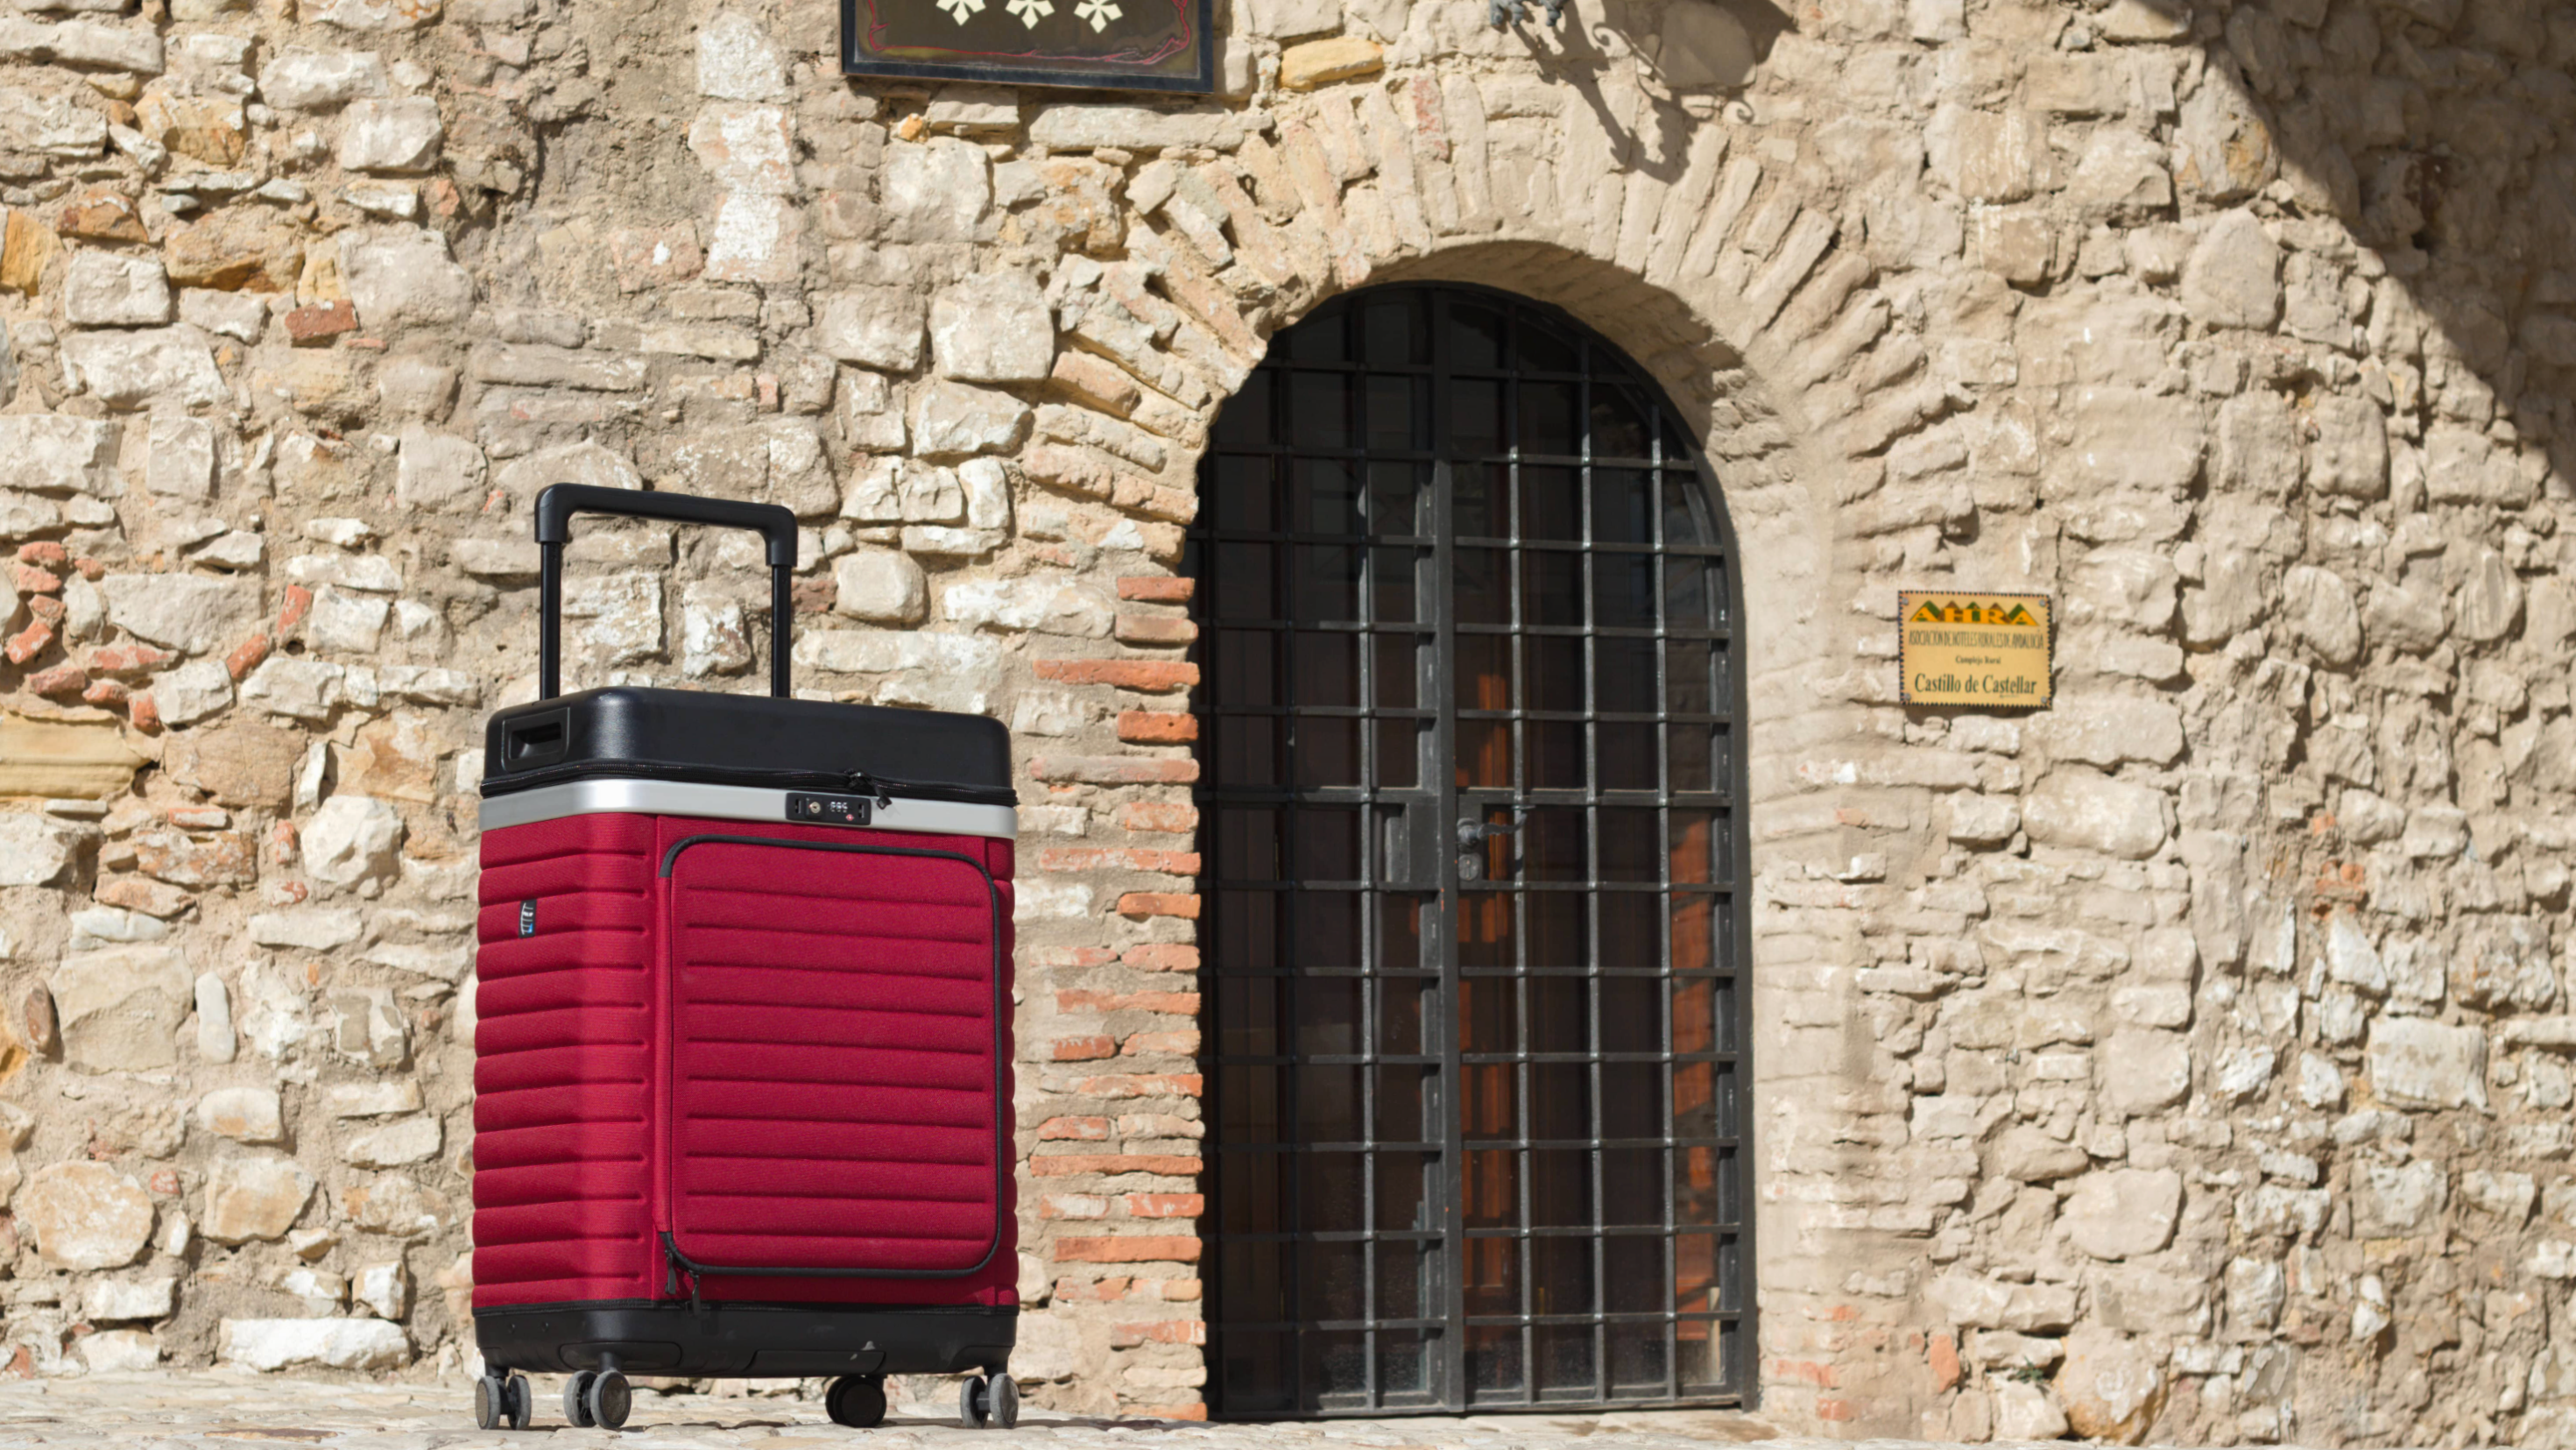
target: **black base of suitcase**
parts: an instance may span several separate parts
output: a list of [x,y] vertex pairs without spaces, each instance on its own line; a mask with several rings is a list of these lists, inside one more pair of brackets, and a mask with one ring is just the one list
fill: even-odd
[[875,1307],[709,1303],[695,1309],[683,1302],[597,1301],[475,1311],[476,1340],[489,1369],[541,1373],[616,1368],[630,1375],[775,1378],[862,1374],[931,1374],[1004,1371],[1015,1337],[1018,1308],[985,1306]]

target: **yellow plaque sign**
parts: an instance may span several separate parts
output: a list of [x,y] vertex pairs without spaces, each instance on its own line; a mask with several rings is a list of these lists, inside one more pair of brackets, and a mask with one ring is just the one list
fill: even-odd
[[1930,592],[1900,592],[1900,697],[1903,703],[2018,708],[2047,706],[2052,698],[2053,629],[2050,600],[2043,595]]

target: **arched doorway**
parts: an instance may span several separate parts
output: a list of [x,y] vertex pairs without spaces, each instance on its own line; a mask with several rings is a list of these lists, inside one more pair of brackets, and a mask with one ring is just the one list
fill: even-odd
[[1187,565],[1198,586],[1210,1188],[1210,1405],[1220,1417],[1746,1401],[1754,1376],[1748,1163],[1743,704],[1731,535],[1712,476],[1660,391],[1612,345],[1552,308],[1476,287],[1402,284],[1345,295],[1286,332],[1216,420]]

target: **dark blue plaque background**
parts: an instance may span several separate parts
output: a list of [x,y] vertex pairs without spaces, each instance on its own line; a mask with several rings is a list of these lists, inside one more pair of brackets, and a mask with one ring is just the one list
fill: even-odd
[[843,35],[842,69],[848,74],[922,77],[1008,84],[1207,93],[1214,90],[1213,0],[841,0]]

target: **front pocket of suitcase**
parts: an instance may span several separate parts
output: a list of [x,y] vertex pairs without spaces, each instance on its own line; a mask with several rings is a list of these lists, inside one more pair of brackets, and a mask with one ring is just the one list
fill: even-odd
[[670,918],[669,1194],[672,1248],[704,1273],[916,1278],[960,1277],[984,1268],[997,1248],[1007,1157],[1002,1135],[1001,892],[974,858],[946,851],[711,834],[684,838],[666,853]]

